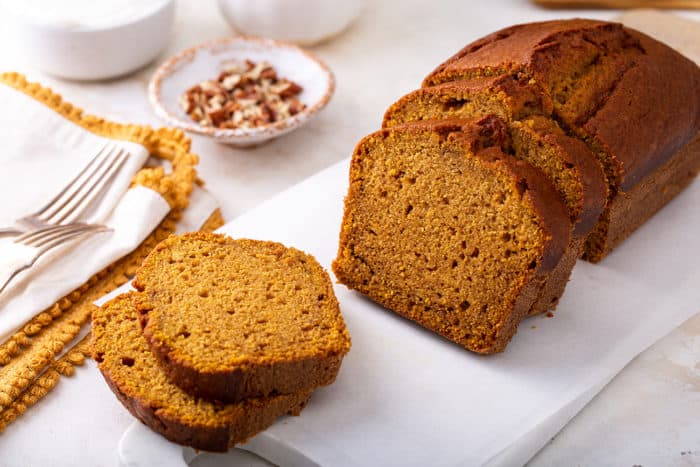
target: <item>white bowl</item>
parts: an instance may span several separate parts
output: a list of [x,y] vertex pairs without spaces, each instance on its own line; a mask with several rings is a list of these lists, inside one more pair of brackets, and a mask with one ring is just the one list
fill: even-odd
[[[94,80],[111,78],[127,74],[147,64],[163,51],[169,40],[174,20],[175,5],[174,0],[151,1],[143,5],[133,2],[123,4],[132,6],[131,10],[113,11],[106,18],[92,17],[93,22],[69,21],[67,17],[63,20],[48,21],[42,14],[39,2],[2,2],[2,8],[9,39],[28,64],[48,73],[63,78],[82,80]],[[56,12],[64,4],[55,1],[52,7]],[[93,8],[101,7],[97,2]]]
[[[273,40],[246,36],[237,36],[213,41],[188,49],[169,59],[156,70],[149,84],[149,99],[157,115],[173,126],[213,138],[219,142],[243,147],[256,145],[291,131],[306,123],[328,103],[334,91],[335,86],[333,74],[323,62],[308,52],[294,45]],[[179,105],[179,98],[184,91],[202,81],[216,78],[221,70],[222,62],[246,59],[256,62],[267,61],[277,70],[279,76],[289,79],[302,86],[303,90],[298,98],[306,107],[303,111],[289,118],[267,125],[253,128],[221,129],[201,125],[193,121]]]
[[219,8],[226,20],[236,31],[246,34],[272,38],[306,45],[310,45],[327,39],[345,30],[360,13],[365,4],[364,0],[219,0]]

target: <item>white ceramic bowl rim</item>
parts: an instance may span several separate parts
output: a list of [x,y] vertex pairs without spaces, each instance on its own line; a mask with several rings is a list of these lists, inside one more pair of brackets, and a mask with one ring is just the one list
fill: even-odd
[[[333,94],[335,89],[335,79],[333,74],[325,63],[312,53],[296,45],[283,41],[247,35],[238,35],[213,40],[184,50],[165,61],[154,73],[149,83],[148,92],[149,98],[158,115],[169,123],[184,130],[220,139],[230,140],[239,137],[250,137],[276,134],[298,126],[312,115],[325,107]],[[253,42],[261,44],[267,47],[286,48],[302,54],[308,59],[316,63],[327,78],[328,86],[326,91],[320,99],[297,114],[288,118],[266,125],[250,128],[222,129],[200,125],[193,121],[184,119],[169,112],[161,102],[160,91],[162,82],[180,62],[187,60],[191,61],[199,51],[227,45],[236,42]]]
[[[153,8],[147,9],[131,18],[127,21],[113,24],[109,24],[97,26],[79,26],[67,28],[60,25],[49,23],[36,23],[34,19],[8,9],[11,13],[28,21],[34,22],[36,27],[38,26],[48,31],[53,31],[65,33],[76,34],[91,33],[109,31],[122,28],[126,28],[152,17],[159,15],[162,11],[170,7],[174,4],[175,0],[163,0],[161,4],[154,5]],[[4,9],[0,6],[0,12]]]

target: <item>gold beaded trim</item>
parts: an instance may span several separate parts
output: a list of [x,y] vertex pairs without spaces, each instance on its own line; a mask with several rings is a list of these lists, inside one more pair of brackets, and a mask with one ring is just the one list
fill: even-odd
[[62,357],[59,360],[53,361],[46,371],[33,381],[26,391],[18,395],[7,408],[0,413],[0,433],[4,431],[7,426],[40,400],[52,390],[58,382],[61,376],[71,376],[74,372],[74,367],[83,365],[86,358],[90,356],[89,335],[88,335]]

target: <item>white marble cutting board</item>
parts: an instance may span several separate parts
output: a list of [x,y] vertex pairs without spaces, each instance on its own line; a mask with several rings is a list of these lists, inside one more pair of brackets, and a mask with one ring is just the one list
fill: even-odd
[[[700,247],[695,238],[700,228],[700,183],[693,184],[601,264],[578,263],[554,318],[536,317],[525,321],[504,354],[484,357],[472,354],[399,317],[339,284],[335,289],[354,344],[334,385],[317,391],[301,417],[286,417],[243,447],[281,465],[363,466],[426,466],[512,465],[525,463],[632,358],[699,311]],[[326,268],[335,256],[349,161],[344,161],[318,174],[223,227],[221,231],[233,236],[277,240],[313,253]],[[147,429],[136,423],[121,441],[120,454],[123,465],[150,465],[150,459],[182,460],[186,450],[166,442],[152,442]]]

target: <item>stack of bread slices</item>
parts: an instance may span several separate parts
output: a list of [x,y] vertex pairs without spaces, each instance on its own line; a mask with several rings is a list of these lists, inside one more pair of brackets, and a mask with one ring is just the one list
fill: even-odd
[[429,73],[421,88],[401,98],[384,114],[383,129],[364,138],[354,151],[337,258],[333,267],[338,280],[388,308],[475,352],[492,353],[504,350],[524,317],[555,309],[578,257],[597,263],[693,180],[700,169],[700,70],[697,65],[662,43],[620,24],[581,19],[524,24],[506,28],[470,44]]
[[170,237],[156,247],[144,261],[133,284],[137,291],[118,296],[93,313],[93,355],[109,386],[133,415],[171,441],[209,451],[223,451],[265,429],[280,415],[300,413],[315,388],[332,383],[351,344],[328,275],[312,256],[277,243],[249,240],[234,240],[223,235],[195,233]]

